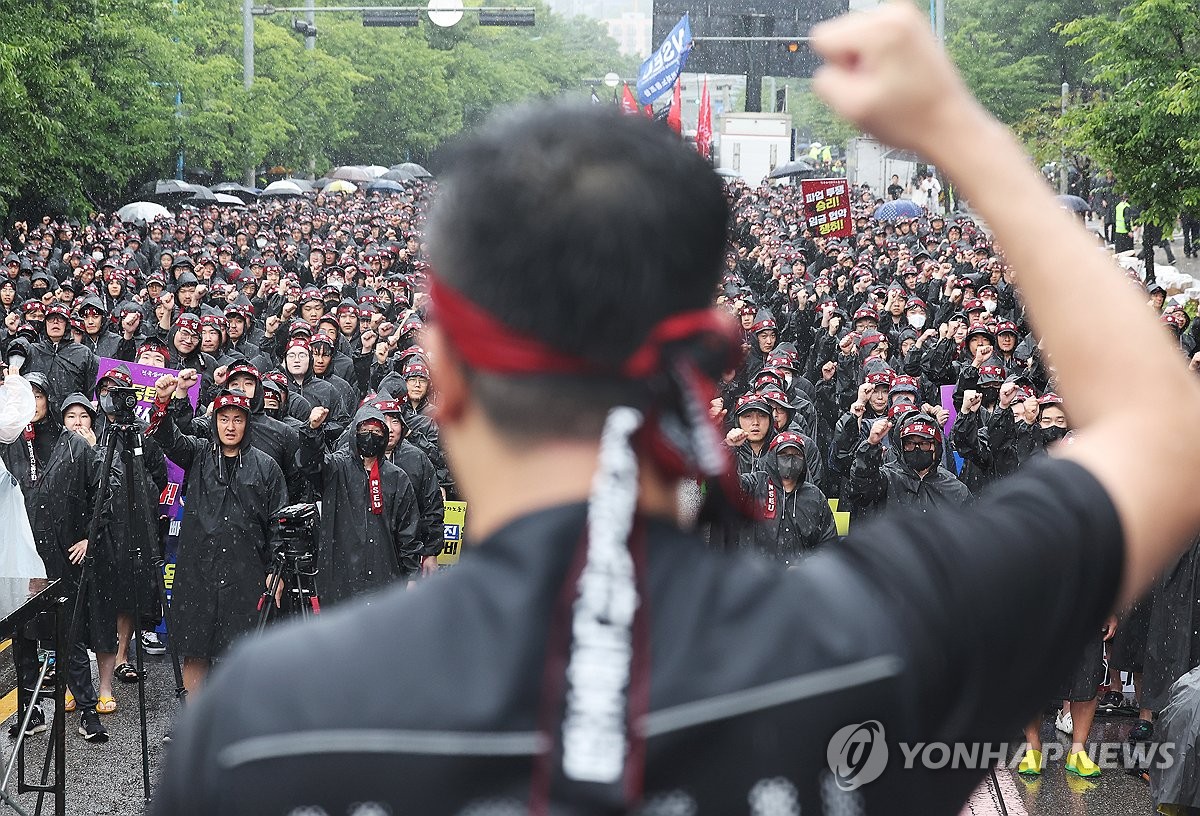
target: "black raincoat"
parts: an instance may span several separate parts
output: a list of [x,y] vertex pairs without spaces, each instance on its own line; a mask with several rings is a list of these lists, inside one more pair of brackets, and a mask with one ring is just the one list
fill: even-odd
[[[347,600],[357,594],[381,588],[415,572],[426,545],[416,538],[421,521],[412,484],[403,470],[382,456],[377,460],[383,504],[382,513],[372,513],[368,472],[358,451],[355,434],[351,436],[348,448],[325,454],[322,447],[323,429],[301,428],[300,464],[302,471],[322,499],[322,519],[319,546],[317,587],[322,601],[327,604]],[[386,420],[379,410],[368,406],[359,410],[351,426],[355,429],[370,418],[377,420],[386,428]]]
[[[826,497],[815,484],[807,480],[796,486],[790,493],[785,490],[778,469],[778,453],[772,449],[760,461],[762,468],[740,476],[742,488],[753,499],[759,518],[746,524],[740,537],[740,548],[753,549],[774,558],[785,565],[794,564],[820,546],[836,540],[837,534],[833,516]],[[814,444],[810,449],[816,453]]]
[[253,428],[249,423],[237,457],[225,457],[215,441],[182,435],[168,412],[153,434],[168,457],[186,471],[184,490],[186,501],[179,542],[170,618],[170,632],[181,656],[211,659],[220,655],[238,635],[253,628],[277,536],[274,515],[289,502],[283,475],[274,459],[250,445]]

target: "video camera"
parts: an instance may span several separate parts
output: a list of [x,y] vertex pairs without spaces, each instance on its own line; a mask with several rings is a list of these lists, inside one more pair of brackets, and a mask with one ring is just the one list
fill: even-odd
[[312,503],[300,503],[283,507],[277,514],[279,537],[275,550],[276,557],[296,563],[310,561],[316,556],[316,528],[320,518],[316,505]]
[[103,412],[112,416],[114,424],[123,425],[131,425],[137,422],[136,410],[138,403],[138,393],[135,388],[122,386],[111,386],[100,399],[100,406]]

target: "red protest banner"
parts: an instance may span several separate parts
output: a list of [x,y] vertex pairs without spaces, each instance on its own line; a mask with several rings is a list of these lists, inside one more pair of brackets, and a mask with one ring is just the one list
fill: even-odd
[[804,211],[807,225],[815,237],[849,237],[852,233],[848,181],[842,177],[830,179],[808,179],[800,181]]

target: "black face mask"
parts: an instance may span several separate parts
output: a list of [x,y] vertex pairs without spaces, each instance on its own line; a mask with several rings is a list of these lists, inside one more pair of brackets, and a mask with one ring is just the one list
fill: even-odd
[[981,400],[984,405],[989,407],[994,405],[998,402],[999,394],[999,389],[992,387],[983,387],[981,390]]
[[935,463],[935,451],[930,451],[922,450],[918,448],[910,451],[902,451],[902,457],[905,463],[916,471],[920,472],[928,469]]
[[359,454],[364,457],[378,457],[386,448],[387,436],[366,432],[359,432],[356,436],[356,443]]
[[1069,431],[1067,428],[1056,426],[1040,429],[1043,445],[1048,446],[1063,439]]
[[802,476],[806,473],[806,464],[803,456],[796,454],[782,454],[777,457],[780,477],[786,480],[800,480]]

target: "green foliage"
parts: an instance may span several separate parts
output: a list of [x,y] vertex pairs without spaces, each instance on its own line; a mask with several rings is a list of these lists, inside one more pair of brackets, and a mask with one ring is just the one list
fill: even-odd
[[46,0],[36,3],[10,3],[0,15],[0,120],[6,124],[0,139],[0,202],[4,209],[44,207],[77,214],[125,187],[143,168],[168,161],[172,135],[171,43],[163,34],[169,6],[150,0],[111,0],[95,4],[81,0]]
[[363,28],[360,15],[318,14],[316,49],[307,50],[285,14],[255,18],[256,73],[251,89],[243,87],[241,5],[229,0],[42,0],[36,3],[9,3],[0,17],[0,113],[6,126],[0,137],[0,217],[12,209],[81,213],[95,206],[111,207],[128,199],[139,181],[173,175],[176,153],[182,149],[189,172],[204,172],[210,180],[241,179],[244,167],[282,165],[300,173],[344,163],[388,163],[424,157],[450,135],[480,122],[494,107],[528,98],[587,92],[584,80],[614,70],[629,76],[633,69],[598,23],[581,18],[564,20],[537,2],[537,26],[519,29],[479,27],[470,13],[453,29],[440,29],[423,20],[419,28]]
[[1100,91],[1085,104],[1071,110],[1065,120],[1066,133],[1078,147],[1113,169],[1121,186],[1154,222],[1168,227],[1182,210],[1200,207],[1200,121],[1200,5],[1194,0],[1138,0],[1121,11],[1118,19],[1097,16],[1081,19],[1063,27],[1071,43],[1095,52],[1088,64]]
[[[1017,123],[1046,99],[1051,92],[1046,79],[1057,75],[1051,64],[1052,56],[1041,53],[1026,53],[1019,56],[1010,49],[1002,37],[978,20],[970,20],[963,23],[948,38],[947,49],[956,62],[967,84],[978,98],[1001,121],[1011,124]],[[1059,91],[1055,85],[1052,92]]]

